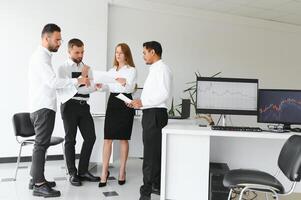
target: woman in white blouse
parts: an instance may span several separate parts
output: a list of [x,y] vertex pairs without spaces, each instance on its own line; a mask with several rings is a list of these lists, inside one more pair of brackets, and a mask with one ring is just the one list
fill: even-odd
[[112,144],[113,140],[120,140],[120,168],[119,172],[118,183],[121,185],[125,184],[126,178],[126,164],[128,156],[129,146],[128,139],[129,141],[131,137],[134,115],[134,109],[127,107],[125,103],[121,100],[116,97],[120,92],[129,98],[132,99],[131,93],[133,93],[135,89],[136,85],[136,71],[132,56],[130,49],[128,45],[124,43],[120,43],[115,47],[114,67],[107,72],[113,77],[116,77],[116,83],[111,83],[103,86],[103,89],[108,89],[110,92],[110,96],[108,101],[105,120],[104,133],[103,158],[103,164],[101,178],[99,185],[100,188],[106,186],[107,181],[109,174],[108,168],[112,149]]

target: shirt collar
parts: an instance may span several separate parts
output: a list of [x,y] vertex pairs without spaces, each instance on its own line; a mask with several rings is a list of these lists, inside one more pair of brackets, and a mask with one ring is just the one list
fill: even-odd
[[48,49],[41,45],[39,47],[40,50],[45,52],[46,53],[47,53],[51,58],[52,54]]
[[67,63],[67,64],[71,66],[80,67],[81,65],[81,63],[78,64],[74,62],[71,58],[68,58]]
[[161,59],[157,61],[150,66],[152,68],[157,67],[155,66],[160,66],[163,62]]
[[[123,66],[118,70],[124,69],[122,68],[127,68],[128,65],[123,65],[125,66]],[[114,66],[116,72],[117,69],[117,66]]]

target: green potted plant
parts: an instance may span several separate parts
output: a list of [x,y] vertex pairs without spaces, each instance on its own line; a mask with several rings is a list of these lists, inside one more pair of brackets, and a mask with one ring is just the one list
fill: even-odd
[[[196,99],[197,85],[197,78],[202,76],[201,75],[199,72],[195,72],[196,80],[196,81],[194,81],[186,83],[187,84],[190,86],[182,92],[187,93],[189,93],[189,97],[191,101],[191,103],[195,110],[195,113],[198,113],[196,112],[197,108]],[[209,125],[214,125],[214,122],[212,118],[211,114],[196,114],[195,118],[198,119],[205,119]],[[215,77],[221,73],[222,72],[219,72],[215,74],[210,77]]]
[[168,115],[171,116],[175,116],[175,109],[174,102],[174,98],[172,98],[172,101],[170,109],[168,112]]

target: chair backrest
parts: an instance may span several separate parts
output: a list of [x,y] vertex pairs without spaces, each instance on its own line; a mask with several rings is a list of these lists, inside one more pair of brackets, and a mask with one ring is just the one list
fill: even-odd
[[13,123],[14,130],[15,136],[28,137],[35,135],[35,133],[34,128],[30,119],[30,114],[28,113],[17,113],[15,114],[14,114],[12,119]]
[[278,165],[281,170],[288,179],[292,181],[296,181],[299,182],[301,178],[301,136],[299,135],[293,135],[287,140],[283,146],[278,159]]

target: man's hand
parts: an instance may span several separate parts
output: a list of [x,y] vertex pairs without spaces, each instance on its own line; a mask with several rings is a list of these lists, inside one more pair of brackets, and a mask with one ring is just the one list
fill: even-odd
[[124,78],[116,78],[115,80],[123,86],[127,85],[126,84],[126,79]]
[[131,104],[130,104],[133,108],[138,109],[139,109],[143,106],[141,100],[139,99],[136,99],[132,100]]
[[125,103],[127,107],[132,108],[133,108],[133,105],[130,103]]
[[90,79],[85,77],[81,77],[76,80],[78,80],[78,84],[81,85],[91,86],[90,85]]
[[84,77],[88,77],[88,73],[90,68],[88,65],[84,65],[83,69],[82,70],[81,76]]
[[97,90],[101,89],[102,88],[102,84],[100,83],[96,83],[95,86]]

